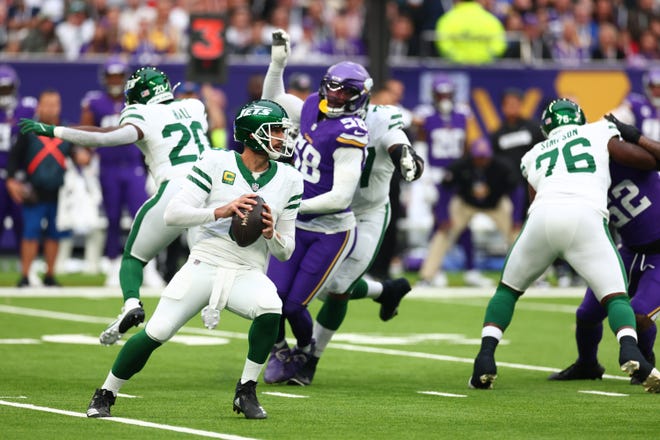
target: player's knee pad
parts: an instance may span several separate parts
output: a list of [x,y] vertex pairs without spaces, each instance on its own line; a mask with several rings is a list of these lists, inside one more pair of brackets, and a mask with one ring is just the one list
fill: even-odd
[[152,318],[145,327],[145,331],[150,338],[162,344],[169,340],[176,333],[177,329],[175,329],[171,323],[166,322],[162,320],[158,320],[154,321]]
[[282,314],[285,316],[295,316],[302,312],[306,307],[305,305],[285,300],[282,309]]

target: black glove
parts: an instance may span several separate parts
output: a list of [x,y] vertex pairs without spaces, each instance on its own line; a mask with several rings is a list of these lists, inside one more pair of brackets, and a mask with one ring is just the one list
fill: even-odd
[[640,138],[642,134],[634,125],[626,124],[617,119],[614,115],[608,114],[603,117],[607,120],[615,124],[616,128],[620,131],[622,138],[626,141],[631,143],[638,144]]

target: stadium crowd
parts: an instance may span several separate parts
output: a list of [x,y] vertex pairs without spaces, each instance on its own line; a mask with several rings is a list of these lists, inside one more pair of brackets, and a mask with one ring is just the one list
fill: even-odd
[[[122,53],[131,55],[143,62],[150,57],[187,52],[189,15],[197,13],[221,13],[227,17],[226,39],[228,54],[268,56],[272,31],[281,27],[291,35],[292,45],[291,60],[321,61],[326,55],[347,56],[366,55],[367,2],[363,0],[92,0],[11,0],[0,3],[0,51],[11,54],[26,53],[64,54],[69,59],[92,55]],[[546,60],[571,64],[598,60],[624,62],[637,65],[660,59],[660,6],[653,0],[460,0],[389,0],[385,2],[390,37],[389,50],[392,57],[440,57],[455,60],[440,47],[453,36],[440,28],[440,20],[463,2],[483,5],[486,14],[497,17],[496,38],[505,41],[493,54],[493,58],[515,59],[530,63]]]

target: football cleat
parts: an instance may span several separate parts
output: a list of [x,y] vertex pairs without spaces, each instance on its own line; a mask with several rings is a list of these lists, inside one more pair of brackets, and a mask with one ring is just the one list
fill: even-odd
[[116,398],[111,391],[104,389],[96,389],[96,390],[90,402],[86,413],[87,417],[94,418],[111,417],[110,407],[115,403]]
[[51,275],[44,275],[43,280],[43,285],[49,287],[61,287],[61,284],[57,281],[55,277]]
[[576,362],[565,369],[561,371],[553,373],[548,377],[548,380],[560,381],[577,380],[589,380],[602,379],[603,373],[605,372],[605,368],[598,363],[591,365],[587,365]]
[[475,389],[491,389],[494,381],[497,377],[497,370],[495,361],[493,356],[479,353],[475,359],[473,370],[473,373],[468,383],[469,387]]
[[122,335],[132,327],[137,326],[145,320],[145,312],[140,301],[140,306],[129,310],[122,309],[122,311],[116,320],[111,323],[101,334],[99,338],[101,344],[106,345],[111,345],[117,342],[117,340],[121,339]]
[[660,372],[646,361],[641,362],[635,360],[631,360],[621,364],[621,370],[623,371],[633,378],[640,382],[645,391],[652,393],[660,393]]
[[244,384],[243,385],[239,379],[236,388],[233,404],[233,411],[239,414],[243,413],[247,419],[263,419],[267,418],[267,414],[259,402],[256,395],[256,388],[257,382],[253,381],[249,381]]
[[282,382],[291,377],[289,371],[290,365],[291,351],[287,344],[284,347],[280,348],[273,347],[264,372],[263,378],[265,383],[269,384]]
[[375,301],[381,304],[379,314],[380,320],[387,321],[398,315],[398,307],[402,299],[411,289],[411,287],[407,279],[402,278],[391,280],[383,281],[383,292]]
[[308,360],[294,376],[288,381],[288,385],[306,386],[310,385],[313,379],[317,365],[320,359],[320,358],[311,355]]

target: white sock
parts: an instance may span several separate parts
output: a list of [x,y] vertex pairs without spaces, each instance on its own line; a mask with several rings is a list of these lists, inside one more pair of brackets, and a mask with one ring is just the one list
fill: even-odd
[[127,380],[128,379],[121,379],[114,376],[111,371],[107,377],[101,388],[111,391],[115,397],[116,397],[120,389]]
[[315,320],[313,330],[313,337],[316,341],[315,346],[315,350],[313,354],[315,357],[320,358],[336,331],[328,329],[324,327]]
[[285,339],[279,342],[275,343],[274,347],[279,350],[279,349],[284,348],[287,344],[286,340]]
[[248,359],[246,359],[243,370],[241,378],[241,384],[244,384],[249,381],[253,381],[257,382],[259,376],[263,368],[264,364],[259,364]]
[[140,307],[140,300],[136,298],[128,298],[125,302],[124,306],[126,311],[127,310],[131,310]]
[[375,299],[379,297],[382,294],[383,290],[383,285],[381,282],[370,280],[365,280],[367,284],[368,287],[366,296],[370,298]]
[[489,325],[490,326],[487,326],[483,327],[481,336],[484,337],[490,336],[495,338],[499,341],[500,341],[503,335],[503,331],[497,327]]
[[627,327],[619,330],[616,334],[617,341],[620,342],[621,338],[625,336],[632,336],[635,340],[636,341],[638,340],[636,330],[632,328]]

